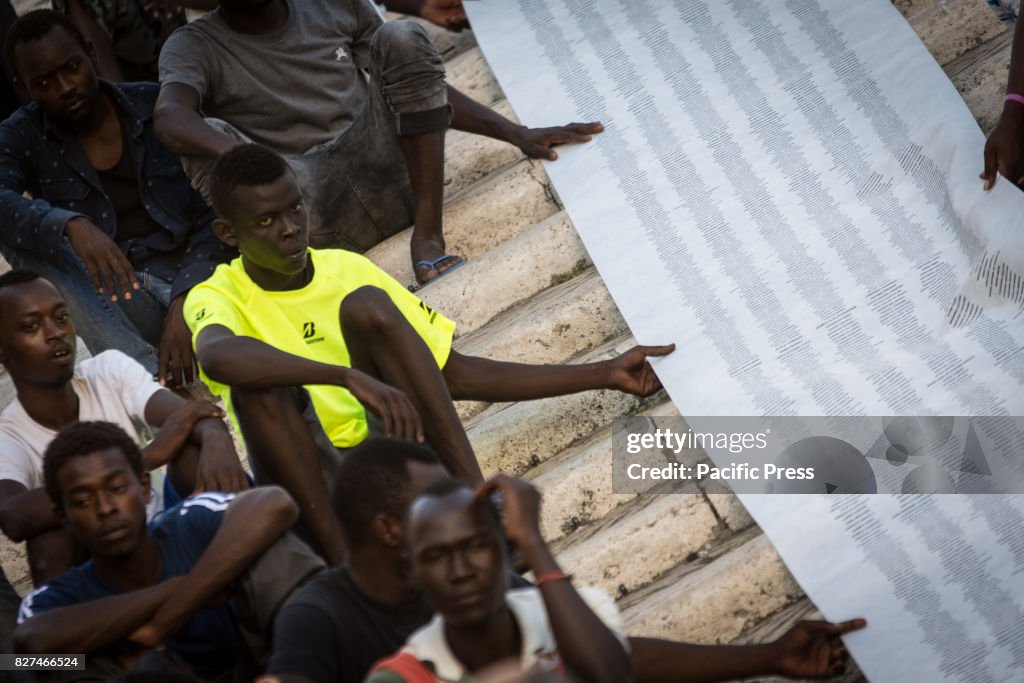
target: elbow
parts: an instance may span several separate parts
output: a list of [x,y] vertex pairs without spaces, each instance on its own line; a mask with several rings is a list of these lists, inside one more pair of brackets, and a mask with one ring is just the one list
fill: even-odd
[[174,144],[172,116],[173,118],[172,106],[161,103],[159,99],[154,109],[153,118],[154,132],[160,142],[173,151],[177,152],[176,145]]
[[447,367],[441,371],[452,400],[466,400],[466,393],[462,385],[459,380],[457,373],[448,371]]
[[271,526],[282,533],[292,527],[299,518],[299,508],[293,499],[283,488],[276,486],[263,487],[267,514],[267,519],[271,521]]
[[227,371],[226,366],[229,361],[225,354],[219,353],[216,347],[216,343],[211,345],[197,345],[196,356],[199,365],[207,377],[213,381],[231,386],[232,383],[227,376]]
[[0,509],[0,530],[13,542],[18,543],[28,540],[27,529],[23,515],[11,510],[6,505]]
[[450,396],[454,400],[465,400],[471,397],[466,381],[471,373],[466,373],[466,368],[468,361],[466,357],[452,350],[444,366],[441,371],[449,391]]
[[216,382],[235,388],[251,388],[253,381],[259,379],[243,364],[239,364],[239,347],[236,341],[238,337],[212,338],[205,338],[201,336],[196,339],[196,358],[199,365],[208,378]]
[[57,651],[48,641],[45,636],[45,632],[33,623],[35,619],[29,619],[17,627],[13,635],[13,648],[16,653],[23,654],[43,654]]
[[159,141],[170,150],[181,157],[189,156],[195,152],[181,139],[181,119],[183,109],[181,105],[173,102],[167,103],[158,98],[153,115],[153,121],[154,133]]

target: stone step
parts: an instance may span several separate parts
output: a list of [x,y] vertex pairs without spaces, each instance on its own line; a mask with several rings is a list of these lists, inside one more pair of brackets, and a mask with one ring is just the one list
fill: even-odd
[[[515,327],[517,323],[529,324],[529,321],[517,320],[517,316],[531,316],[530,310],[535,309],[538,301],[524,301],[492,318],[494,327],[490,329]],[[592,269],[587,267],[588,260],[579,259],[574,263],[572,268],[550,276],[549,283],[553,290],[579,276],[587,275]],[[549,363],[564,362],[573,356],[573,350],[563,348],[560,353],[548,353],[542,358],[532,353],[518,358],[506,358],[499,356],[492,356],[496,359],[522,362]],[[489,338],[485,328],[466,332],[466,336],[472,340],[472,346],[457,346],[461,352],[471,355],[479,355],[487,353],[486,349]],[[455,404],[461,420],[466,421],[486,409],[490,404],[480,402],[462,401]],[[549,304],[552,311],[560,310],[557,300],[561,291],[545,295],[557,301],[553,304]],[[594,282],[587,282],[582,285],[588,293],[594,285]],[[548,350],[544,341],[540,341],[540,353]],[[456,329],[456,344],[460,343],[461,330]],[[467,286],[456,278],[456,284],[450,286]],[[535,286],[543,284],[542,278],[540,282],[534,281]],[[536,360],[526,360],[531,354]]]
[[934,4],[938,0],[892,0],[894,7],[903,14],[904,17],[910,21],[913,17]]
[[15,543],[0,533],[0,561],[5,575],[19,596],[23,596],[32,590],[32,583],[28,565],[26,552],[24,543]]
[[[548,542],[554,542],[561,538],[574,536],[576,530],[603,518],[614,509],[636,499],[637,493],[613,493],[612,461],[613,455],[613,425],[608,425],[528,472],[527,477],[542,491],[544,499],[540,531]],[[675,416],[679,413],[671,402],[662,402],[644,411],[642,415]]]
[[[998,122],[1003,106],[1003,100],[1006,89],[1013,35],[1009,30],[1000,34],[973,50],[946,64],[944,69],[956,87],[984,133],[988,135]],[[978,159],[979,171],[982,166],[982,159],[980,153]]]
[[[546,539],[553,542],[564,538],[566,543],[572,543],[578,530],[600,520],[612,511],[629,504],[638,497],[635,493],[614,493],[612,476],[613,464],[613,430],[616,425],[612,424],[579,441],[549,460],[530,470],[526,475],[544,494],[545,502],[541,529]],[[724,493],[709,493],[705,491],[704,496],[722,525],[734,531],[739,531],[752,525],[753,521],[735,495]],[[672,402],[662,402],[637,413],[646,416],[679,416]],[[663,495],[652,492],[644,495]],[[664,463],[649,463],[656,466]],[[705,455],[701,460],[708,461]]]
[[[560,559],[582,583],[595,584],[614,594],[624,594],[640,588],[685,560],[690,561],[711,554],[707,546],[753,526],[753,522],[737,499],[730,494],[707,494],[694,482],[681,489],[664,486],[661,493],[617,494],[612,492],[612,429],[605,428],[534,469],[527,475],[543,493],[542,534],[552,544]],[[677,414],[672,403],[665,402],[651,407],[638,414],[672,416]]]
[[[465,354],[517,362],[542,364],[564,362],[594,345],[624,332],[627,328],[605,287],[592,268],[580,270],[585,264],[578,260],[570,270],[555,274],[550,281],[554,286],[528,301],[523,302],[495,317],[485,326],[456,339],[456,349]],[[487,404],[460,401],[457,406],[460,417],[465,421],[482,411]],[[452,277],[458,278],[461,273],[455,272]],[[440,310],[446,310],[438,300]]]
[[553,281],[562,281],[591,264],[581,241],[564,211],[560,211],[537,224],[525,232],[499,244],[450,275],[420,291],[421,299],[458,323],[458,335],[464,336],[480,328],[496,316],[551,286]]
[[756,526],[755,522],[736,495],[729,493],[712,493],[706,492],[705,495],[721,521],[728,528],[737,532]]
[[724,530],[713,509],[695,486],[692,493],[641,496],[631,503],[620,507],[582,532],[563,539],[556,554],[566,572],[572,574],[580,585],[595,585],[614,596],[638,590],[682,562],[694,558]]
[[803,596],[801,590],[768,540],[756,526],[719,544],[713,544],[708,555],[695,561],[682,563],[652,583],[620,600],[627,632],[633,635],[710,644],[730,642],[745,630]]
[[493,73],[489,68],[479,47],[475,47],[444,61],[447,83],[463,94],[484,105],[490,107],[505,98],[504,94]]
[[[947,76],[952,80],[982,64],[987,63],[995,56],[1001,54],[1012,45],[1013,37],[1013,31],[1005,30],[973,49],[960,55],[942,66]],[[1007,74],[1003,73],[1003,79],[1005,82]]]
[[[445,198],[451,198],[500,168],[508,166],[525,157],[518,148],[506,142],[458,130],[450,129],[446,135],[445,160]],[[516,123],[519,123],[507,99],[503,99],[491,107],[495,112]]]
[[[507,239],[519,234],[560,210],[547,184],[547,179],[539,163],[525,159],[506,170],[496,172],[450,200],[446,205],[444,217],[446,242],[450,250],[466,259],[474,259]],[[412,229],[408,228],[370,249],[366,255],[384,270],[403,283],[414,282],[409,253],[409,245]]]
[[607,340],[625,333],[628,329],[596,270],[590,268],[569,281],[546,290],[527,301],[493,318],[487,325],[458,339],[455,345],[458,351],[465,354],[525,363],[560,363]]
[[897,3],[905,5],[904,12],[911,26],[940,65],[944,65],[1005,31],[1005,27],[987,5],[986,0],[942,0],[929,2]]
[[[600,390],[540,400],[490,406],[465,422],[467,431],[484,475],[500,472],[518,475],[550,459],[580,439],[607,425],[617,417],[628,415],[665,401],[665,395],[661,393],[647,399],[640,399],[616,391]],[[581,360],[608,358],[632,346],[632,338],[624,337],[616,341],[603,345]]]

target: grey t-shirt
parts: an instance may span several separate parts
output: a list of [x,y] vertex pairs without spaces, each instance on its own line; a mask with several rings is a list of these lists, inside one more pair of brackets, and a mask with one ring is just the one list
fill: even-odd
[[339,137],[359,115],[367,99],[367,83],[360,69],[368,68],[370,40],[383,21],[369,0],[286,0],[290,17],[282,28],[268,35],[248,35],[235,32],[223,19],[218,9],[175,31],[163,46],[159,61],[161,84],[180,83],[198,91],[202,115],[226,120],[254,140],[284,154],[298,154]]

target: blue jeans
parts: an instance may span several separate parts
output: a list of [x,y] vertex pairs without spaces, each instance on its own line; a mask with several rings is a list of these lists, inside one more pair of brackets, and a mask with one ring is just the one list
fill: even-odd
[[32,270],[53,283],[61,293],[69,307],[78,335],[83,338],[91,353],[96,354],[112,348],[120,350],[136,360],[150,371],[156,373],[158,361],[156,348],[159,344],[164,318],[169,302],[171,283],[144,272],[135,273],[141,289],[132,292],[131,300],[111,301],[95,289],[85,266],[65,237],[57,265],[30,252],[3,248],[3,254],[12,267]]

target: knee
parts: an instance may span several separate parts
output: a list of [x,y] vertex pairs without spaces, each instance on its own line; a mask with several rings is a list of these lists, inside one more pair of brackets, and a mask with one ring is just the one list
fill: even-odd
[[384,332],[402,320],[402,316],[387,293],[379,288],[371,286],[364,286],[348,294],[342,301],[340,313],[342,330],[352,332],[357,331],[363,334],[371,334]]
[[436,49],[424,30],[420,25],[415,22],[407,20],[387,21],[377,30],[371,40],[371,49],[384,54],[393,54],[397,52],[421,52],[425,49],[436,54]]
[[443,61],[434,45],[421,26],[413,21],[389,21],[380,27],[371,40],[371,56],[382,74],[391,73],[392,68],[402,69],[412,64],[418,65],[417,71],[422,70],[424,65],[431,65],[434,70],[444,73]]

